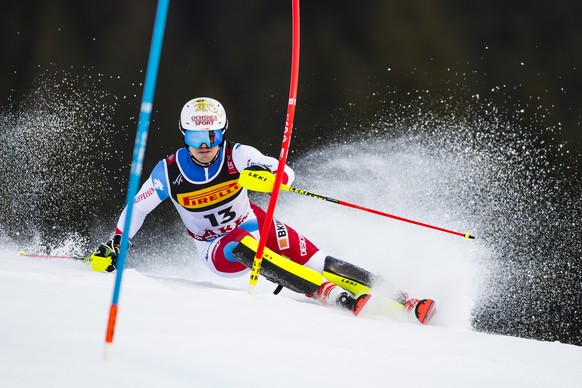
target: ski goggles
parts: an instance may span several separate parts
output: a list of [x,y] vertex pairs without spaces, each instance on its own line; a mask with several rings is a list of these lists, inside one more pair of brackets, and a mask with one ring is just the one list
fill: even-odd
[[187,130],[185,131],[184,140],[187,145],[194,148],[200,148],[204,144],[209,148],[215,147],[222,143],[223,139],[223,132],[220,128],[216,130],[207,131]]

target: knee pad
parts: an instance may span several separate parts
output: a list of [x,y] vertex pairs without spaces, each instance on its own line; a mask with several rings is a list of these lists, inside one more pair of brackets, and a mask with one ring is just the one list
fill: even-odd
[[223,249],[224,256],[228,261],[233,262],[237,262],[238,260],[234,257],[232,253],[236,247],[239,243],[237,242],[228,242]]

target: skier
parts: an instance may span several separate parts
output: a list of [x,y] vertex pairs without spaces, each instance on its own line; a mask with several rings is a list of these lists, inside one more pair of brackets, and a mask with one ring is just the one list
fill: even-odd
[[[265,211],[249,200],[247,189],[238,185],[238,178],[244,169],[276,171],[278,159],[264,155],[253,147],[225,140],[228,122],[225,110],[219,102],[211,98],[199,97],[188,101],[182,108],[178,125],[184,137],[184,146],[165,159],[158,162],[134,199],[134,210],[129,231],[123,231],[127,208],[121,213],[113,239],[99,246],[91,257],[91,266],[98,271],[114,271],[122,233],[128,233],[130,239],[138,232],[148,214],[164,200],[170,198],[195,244],[200,257],[209,269],[220,276],[230,277],[246,275],[253,264],[260,229],[266,218]],[[336,305],[347,309],[357,315],[370,297],[370,289],[381,280],[366,270],[328,255],[291,227],[277,219],[273,219],[266,245],[261,274],[274,283],[314,298],[324,305]],[[398,306],[414,313],[421,323],[429,323],[434,307],[434,300],[409,298],[407,293],[399,291],[392,298]],[[283,184],[291,184],[294,178],[294,171],[285,165]]]

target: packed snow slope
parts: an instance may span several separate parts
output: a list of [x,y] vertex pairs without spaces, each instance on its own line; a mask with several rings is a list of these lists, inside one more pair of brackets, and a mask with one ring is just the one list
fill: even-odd
[[0,386],[13,388],[22,387],[294,387],[330,386],[401,387],[578,387],[582,377],[582,348],[571,345],[480,333],[439,320],[432,326],[422,326],[405,317],[364,314],[357,318],[344,311],[318,305],[301,296],[284,290],[278,297],[270,293],[274,286],[263,279],[255,295],[247,293],[246,278],[226,281],[198,269],[175,269],[183,276],[148,274],[130,268],[125,272],[114,341],[105,360],[105,332],[115,275],[93,272],[87,264],[79,261],[22,258],[13,247],[5,247],[0,253],[0,293],[2,297],[2,318],[0,322]]
[[[111,237],[119,211],[110,219],[112,207],[121,208],[113,188],[103,183],[128,175],[123,163],[108,171],[105,161],[118,154],[113,141],[119,133],[106,119],[99,95],[71,100],[65,95],[41,99],[35,92],[26,108],[0,117],[0,142],[4,147],[0,174],[6,183],[0,186],[0,296],[0,387],[297,387],[324,386],[487,387],[578,387],[581,380],[582,347],[563,343],[581,344],[581,271],[582,190],[574,167],[553,163],[564,151],[563,146],[526,136],[518,121],[477,95],[474,109],[450,109],[448,99],[435,99],[420,90],[409,105],[387,104],[388,111],[374,113],[376,124],[330,131],[333,139],[290,155],[297,178],[293,185],[301,189],[476,236],[468,240],[291,193],[282,193],[275,215],[308,237],[329,254],[365,268],[417,297],[436,299],[439,313],[432,326],[424,327],[404,316],[374,313],[382,294],[376,294],[358,319],[343,311],[323,307],[288,291],[274,297],[273,285],[262,279],[255,296],[247,292],[248,278],[220,279],[201,265],[191,241],[169,203],[153,211],[136,237],[124,277],[115,337],[107,362],[104,358],[106,326],[115,276],[93,272],[84,262],[33,259],[17,256],[19,250],[55,254],[85,254]],[[253,195],[253,200],[264,206],[269,196]],[[560,131],[539,121],[540,131]]]

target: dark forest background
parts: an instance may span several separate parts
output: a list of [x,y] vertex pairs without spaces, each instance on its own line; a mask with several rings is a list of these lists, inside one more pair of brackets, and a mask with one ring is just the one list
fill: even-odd
[[[567,140],[569,149],[578,153],[582,148],[580,105],[582,93],[582,2],[571,0],[550,3],[546,1],[481,1],[477,0],[417,1],[372,0],[361,3],[349,1],[305,1],[301,3],[301,55],[299,97],[294,145],[298,148],[312,144],[322,135],[331,136],[348,122],[365,124],[390,101],[413,90],[430,90],[433,94],[488,95],[494,87],[509,87],[514,100],[525,102],[540,99],[549,107],[562,128],[557,140]],[[223,102],[229,113],[231,135],[276,150],[280,144],[289,86],[291,32],[290,1],[245,1],[226,0],[214,2],[171,1],[156,92],[152,128],[147,155],[152,161],[172,151],[180,139],[175,127],[179,109],[188,98],[201,95],[213,96]],[[4,1],[1,19],[0,103],[17,106],[36,78],[47,69],[102,74],[102,88],[124,101],[116,106],[115,121],[129,132],[134,131],[156,7],[156,1],[53,1]],[[388,88],[398,91],[387,100]],[[132,145],[133,137],[118,140]]]
[[[544,192],[534,207],[544,208],[546,198],[561,196],[567,216],[557,211],[555,226],[567,219],[570,227],[549,230],[542,219],[531,239],[503,240],[508,247],[496,260],[509,262],[505,253],[510,252],[520,268],[532,257],[554,262],[543,276],[521,275],[526,285],[541,284],[535,292],[511,284],[476,312],[474,326],[481,330],[582,344],[580,310],[580,166],[582,150],[582,4],[579,0],[549,1],[418,0],[322,1],[301,1],[301,53],[298,98],[290,162],[304,150],[360,135],[364,138],[388,118],[382,112],[400,110],[414,122],[420,95],[433,98],[431,117],[442,115],[445,121],[456,115],[449,108],[462,109],[479,99],[499,107],[499,121],[517,122],[516,128],[536,140],[535,145],[548,150],[543,171],[573,182]],[[18,1],[4,0],[0,17],[0,115],[0,147],[3,151],[1,202],[4,232],[12,238],[26,236],[26,228],[42,225],[47,238],[61,238],[63,229],[78,230],[104,227],[100,238],[108,233],[123,204],[157,2],[152,0],[100,1]],[[291,40],[291,2],[287,0],[231,0],[200,2],[172,0],[170,4],[143,172],[183,144],[176,125],[180,109],[189,98],[210,95],[225,104],[229,118],[229,139],[255,145],[269,155],[279,154],[289,91]],[[555,315],[532,317],[530,307]],[[103,220],[102,225],[87,225],[86,220]],[[511,308],[503,309],[509,295],[513,297]],[[538,295],[523,303],[530,293]]]

